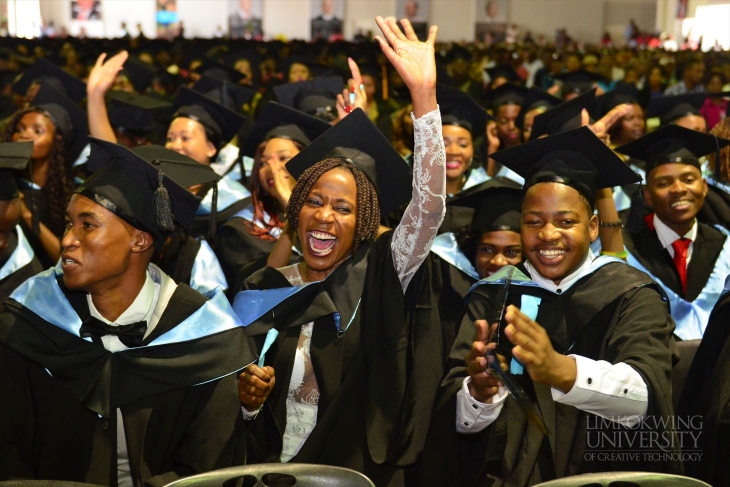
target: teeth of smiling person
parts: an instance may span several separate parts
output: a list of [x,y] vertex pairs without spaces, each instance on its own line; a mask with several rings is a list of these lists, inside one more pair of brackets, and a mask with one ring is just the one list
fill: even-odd
[[538,252],[543,256],[549,258],[554,258],[559,256],[565,253],[565,250],[542,250]]
[[330,234],[322,232],[312,231],[311,230],[310,235],[318,239],[323,240],[334,240],[336,237]]
[[691,201],[687,200],[681,200],[671,204],[671,207],[675,207],[689,205],[691,204]]

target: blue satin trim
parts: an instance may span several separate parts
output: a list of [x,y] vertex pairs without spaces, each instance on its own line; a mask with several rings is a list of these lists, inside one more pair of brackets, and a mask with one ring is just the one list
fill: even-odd
[[711,177],[707,177],[705,178],[708,184],[713,186],[722,190],[726,193],[730,194],[730,185],[715,180],[715,179]]
[[479,281],[479,276],[476,270],[472,264],[459,248],[454,234],[450,232],[436,236],[432,245],[431,251],[438,256],[461,271]]
[[491,179],[487,174],[485,169],[483,167],[479,167],[472,170],[471,171],[468,178],[463,187],[461,191],[464,191],[472,187]]
[[506,178],[515,182],[521,185],[524,185],[525,179],[505,166],[502,166],[497,173],[495,177],[501,177]]
[[212,295],[212,292],[219,288],[225,291],[228,287],[227,281],[220,264],[212,249],[205,240],[200,240],[200,248],[195,258],[191,272],[190,287],[207,296]]
[[280,303],[307,287],[313,284],[317,284],[318,281],[301,286],[260,290],[248,290],[237,293],[234,299],[233,306],[233,310],[241,321],[244,327],[249,325],[270,311]]
[[[529,295],[522,295],[520,303],[520,311],[530,319],[534,321],[536,319],[541,301],[541,298]],[[518,360],[513,357],[510,364],[510,372],[514,375],[520,375],[524,373],[524,367]]]
[[647,274],[663,288],[669,300],[671,315],[675,322],[676,326],[674,334],[683,340],[701,339],[707,325],[711,311],[722,294],[727,291],[726,279],[730,273],[730,236],[725,241],[723,248],[717,259],[715,267],[709,277],[705,286],[694,301],[688,302],[666,286],[663,282],[652,274],[629,252],[627,258],[627,263]]
[[[217,182],[218,190],[217,211],[222,211],[243,199],[250,196],[251,193],[240,183],[227,175]],[[211,211],[213,192],[211,188],[204,197],[195,215],[209,215]]]
[[174,328],[154,340],[147,345],[149,347],[189,341],[220,333],[243,326],[241,322],[233,311],[222,289],[216,289],[208,301],[189,317]]
[[86,144],[86,145],[81,152],[81,153],[74,163],[73,162],[73,167],[76,167],[86,163],[90,155],[90,144]]
[[[66,298],[58,284],[57,278],[63,274],[61,269],[53,267],[29,279],[15,290],[10,297],[46,321],[78,337],[82,321]],[[201,338],[242,326],[240,321],[231,308],[222,290],[217,290],[209,300],[187,319],[179,324],[174,328],[151,342],[148,346],[156,346],[182,342]],[[122,353],[132,348],[118,351],[113,353]]]
[[38,190],[42,190],[42,188],[38,185],[32,182],[22,178],[17,178],[18,188],[26,190],[31,189]]
[[17,271],[31,262],[34,257],[34,252],[26,238],[20,226],[16,225],[15,229],[17,234],[18,242],[16,248],[0,270],[0,280],[1,280]]
[[[632,198],[633,195],[627,195],[621,186],[617,186],[613,188],[613,197],[616,208],[617,211],[621,212],[630,209]],[[645,171],[633,164],[629,164],[629,166],[632,170],[640,175],[643,181],[645,181]]]
[[250,177],[252,173],[254,162],[253,158],[247,156],[243,156],[242,161],[244,170],[246,177]]
[[260,356],[258,362],[258,366],[263,369],[265,362],[265,356],[268,351],[275,341],[278,336],[279,332],[276,328],[271,328],[267,333],[264,344],[261,349]]

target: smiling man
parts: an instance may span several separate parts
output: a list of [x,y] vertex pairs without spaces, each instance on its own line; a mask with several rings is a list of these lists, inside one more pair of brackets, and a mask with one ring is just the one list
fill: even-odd
[[[585,126],[493,154],[494,159],[524,177],[521,236],[524,264],[506,267],[475,285],[467,298],[467,310],[450,356],[451,370],[442,384],[442,398],[432,426],[423,463],[422,481],[435,485],[532,485],[552,479],[581,473],[608,470],[678,471],[670,461],[600,461],[589,455],[608,447],[595,441],[596,437],[616,438],[616,433],[636,427],[647,434],[671,433],[647,419],[672,414],[668,398],[674,347],[672,336],[673,324],[662,291],[649,277],[615,258],[592,255],[589,244],[597,238],[600,223],[594,213],[596,189],[634,182],[639,178]],[[507,390],[487,368],[486,350],[494,350],[506,364],[518,389]],[[532,413],[521,404],[535,403],[546,428],[529,418]],[[505,297],[506,277],[511,270],[513,276]],[[528,400],[524,401],[513,393],[523,391]],[[499,332],[489,335],[497,324]]]
[[237,404],[235,372],[253,361],[244,331],[220,290],[209,300],[184,284],[177,284],[149,261],[173,231],[191,225],[200,200],[160,172],[158,166],[121,146],[94,139],[88,166],[95,173],[81,185],[67,207],[60,268],[56,266],[24,282],[5,303],[5,312],[0,315],[0,375],[3,379],[0,412],[5,419],[0,426],[0,481],[10,478],[76,481],[119,486],[161,485],[179,477],[234,464]]
[[670,300],[672,316],[676,323],[675,334],[683,340],[702,339],[711,311],[723,290],[726,275],[730,274],[730,238],[711,226],[698,222],[696,217],[702,208],[708,192],[708,186],[701,172],[699,159],[705,155],[730,144],[730,141],[675,125],[668,125],[631,143],[618,147],[617,151],[646,162],[646,186],[643,197],[654,212],[644,218],[644,223],[636,233],[624,232],[624,239],[629,252],[628,263],[652,276],[664,289]]

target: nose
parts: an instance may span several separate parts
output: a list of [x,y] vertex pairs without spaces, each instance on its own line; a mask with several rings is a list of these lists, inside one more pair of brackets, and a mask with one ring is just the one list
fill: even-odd
[[165,146],[166,148],[174,151],[179,152],[181,151],[182,145],[180,138],[177,138],[177,137],[170,140],[168,140]]
[[680,179],[676,179],[672,184],[669,189],[670,192],[674,194],[681,194],[686,192],[687,191],[687,187],[685,183]]
[[69,249],[67,248],[78,246],[78,241],[74,233],[74,228],[68,228],[65,232],[62,238],[61,243],[62,249]]
[[504,255],[500,252],[501,253],[497,253],[490,261],[490,264],[496,267],[501,267],[505,266],[509,263],[508,262]]
[[548,222],[538,233],[538,238],[545,242],[552,242],[560,239],[561,235],[555,226]]
[[323,223],[332,223],[334,220],[334,216],[332,208],[328,205],[322,205],[315,214],[315,218],[318,222]]

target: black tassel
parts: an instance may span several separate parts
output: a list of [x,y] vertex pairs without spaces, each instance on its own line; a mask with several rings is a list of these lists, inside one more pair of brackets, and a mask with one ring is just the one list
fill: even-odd
[[632,196],[631,200],[631,204],[627,220],[627,223],[626,227],[629,233],[634,234],[639,233],[643,227],[644,223],[644,207],[643,186],[639,185],[637,189]]
[[32,175],[33,173],[31,160],[29,158],[28,163],[29,178],[31,187],[29,192],[30,196],[31,225],[31,230],[32,234],[36,236],[40,236],[40,229],[39,212],[37,206],[37,201],[34,195],[35,191],[33,187],[33,180]]
[[153,202],[153,207],[158,228],[163,231],[171,232],[175,230],[174,217],[172,211],[172,205],[169,194],[163,183],[163,178],[164,176],[162,172],[158,172],[158,188],[155,190]]
[[716,147],[715,148],[714,174],[714,178],[716,182],[722,182],[722,174],[721,167],[722,169],[721,152],[718,137],[713,135],[715,140]]
[[217,232],[217,211],[218,189],[217,183],[213,185],[212,191],[213,191],[211,206],[211,209],[209,217],[209,222],[208,239],[212,241],[215,239]]

